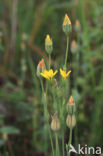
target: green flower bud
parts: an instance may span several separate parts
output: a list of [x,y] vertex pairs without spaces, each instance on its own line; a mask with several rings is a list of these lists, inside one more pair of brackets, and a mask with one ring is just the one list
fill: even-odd
[[41,59],[41,60],[37,66],[37,76],[40,77],[40,73],[44,71],[45,67],[45,64],[44,59]]
[[73,102],[73,98],[72,95],[69,99],[68,103],[67,104],[68,108],[68,112],[71,116],[72,115],[75,113],[76,109],[74,101]]
[[76,20],[75,22],[75,26],[74,27],[76,32],[79,32],[81,30],[81,26],[79,20]]
[[70,35],[68,34],[72,31],[72,27],[71,22],[67,14],[66,14],[64,19],[63,26],[63,30],[66,35]]
[[48,54],[51,54],[53,50],[53,45],[52,40],[48,34],[47,35],[45,41],[45,49]]

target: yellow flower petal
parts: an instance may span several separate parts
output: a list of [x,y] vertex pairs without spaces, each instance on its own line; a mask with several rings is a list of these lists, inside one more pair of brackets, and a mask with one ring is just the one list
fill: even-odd
[[65,77],[66,76],[66,72],[61,69],[60,68],[60,72],[61,76]]
[[56,75],[57,71],[57,69],[54,73],[52,69],[48,70],[50,71],[44,70],[44,72],[39,74],[42,74],[40,75],[49,80],[51,79]]
[[69,72],[67,73],[60,68],[60,72],[61,76],[65,79],[64,80],[67,78],[71,71],[67,71]]
[[49,34],[47,34],[46,38],[45,43],[47,46],[51,46],[52,45],[52,41]]
[[51,68],[48,73],[50,77],[53,75],[53,70]]
[[53,78],[57,73],[58,71],[56,70],[53,74]]
[[49,78],[46,74],[40,73],[40,75],[49,80]]
[[65,14],[65,16],[63,24],[64,26],[68,24],[69,25],[71,25],[71,22],[67,14]]
[[67,74],[67,77],[71,72],[71,70],[69,70]]

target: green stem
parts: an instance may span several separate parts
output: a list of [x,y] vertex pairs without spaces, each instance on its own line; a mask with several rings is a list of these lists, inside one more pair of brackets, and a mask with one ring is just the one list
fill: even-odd
[[54,156],[54,150],[52,137],[51,132],[49,127],[49,123],[48,126],[49,133],[51,144],[53,156]]
[[49,69],[50,71],[51,63],[51,54],[49,54]]
[[42,79],[40,77],[40,81],[42,90],[42,94],[44,94],[44,88]]
[[48,80],[46,80],[46,95],[47,97],[48,89]]
[[68,55],[69,43],[69,36],[67,36],[67,45],[66,49],[65,62],[65,70],[67,67],[67,61]]
[[[71,115],[71,119],[70,130],[69,140],[68,145],[68,146],[70,150],[70,145],[72,142],[72,117]],[[66,155],[70,156],[70,152],[66,151],[69,153]]]
[[58,136],[56,131],[55,136],[56,148],[56,156],[59,156],[59,149],[58,140]]
[[63,156],[65,155],[64,148],[64,133],[63,131],[62,138],[62,146]]
[[50,129],[49,120],[48,122],[48,117],[45,119],[47,120],[47,124],[49,135],[51,144],[53,156],[54,156],[54,149],[52,137]]
[[62,98],[62,104],[60,109],[61,111],[60,110],[61,114],[61,119],[63,128],[62,131],[62,150],[63,156],[65,155],[65,151],[64,150],[65,148],[64,145],[65,147],[64,142],[64,137],[65,125],[64,126],[65,120],[64,122],[65,118],[64,120],[65,108],[64,110],[65,106],[64,108],[65,102],[65,93],[66,95],[65,88],[65,84],[63,84],[63,88],[64,87],[62,95],[63,95]]
[[[46,98],[45,100],[44,107],[44,112],[46,113],[44,113],[46,120],[49,134],[51,144],[53,156],[54,156],[54,150],[52,137],[50,129],[50,127],[48,119],[48,114],[47,105],[47,97],[44,97]],[[47,94],[45,95],[47,96]]]

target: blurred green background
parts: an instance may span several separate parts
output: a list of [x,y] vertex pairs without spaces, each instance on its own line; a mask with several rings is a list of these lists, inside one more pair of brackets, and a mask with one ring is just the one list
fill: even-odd
[[[45,52],[44,43],[46,34],[50,34],[53,40],[53,44],[54,50],[52,56],[52,67],[59,69],[63,63],[65,52],[66,39],[62,29],[62,25],[65,13],[67,13],[71,20],[73,29],[70,36],[70,40],[68,64],[68,68],[71,68],[72,72],[70,79],[70,90],[75,97],[76,104],[78,104],[78,110],[77,127],[78,131],[77,138],[78,142],[83,145],[86,144],[90,145],[94,147],[99,146],[101,147],[103,143],[103,75],[103,0],[67,0],[69,1],[58,0],[0,0],[0,156],[16,156],[20,155],[27,156],[44,156],[46,151],[50,152],[51,150],[49,138],[48,141],[48,146],[45,150],[45,143],[43,139],[44,132],[42,119],[43,117],[43,110],[41,100],[41,89],[39,80],[36,75],[36,67],[41,58],[48,60],[48,57]],[[80,26],[80,30],[75,30],[75,21],[79,19]],[[73,40],[76,40],[76,49],[73,50],[74,47],[70,47]],[[65,135],[65,142],[68,139]]]

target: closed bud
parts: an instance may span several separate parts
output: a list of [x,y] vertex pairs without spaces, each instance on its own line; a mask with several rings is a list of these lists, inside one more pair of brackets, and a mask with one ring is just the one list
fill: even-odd
[[71,51],[72,53],[76,53],[77,52],[79,47],[78,46],[75,40],[73,40],[71,44]]
[[74,128],[76,124],[76,119],[75,115],[68,115],[70,114],[67,115],[66,124],[69,129],[72,125],[72,128]]
[[77,32],[81,30],[81,26],[79,20],[76,20],[75,23],[75,27],[74,27]]
[[53,45],[52,40],[49,35],[48,33],[45,40],[45,49],[48,54],[51,54],[53,50]]
[[65,14],[65,16],[63,24],[63,30],[66,35],[70,35],[68,34],[72,31],[72,27],[71,22],[67,14]]
[[60,122],[57,116],[58,113],[57,112],[52,116],[51,129],[55,132],[57,132],[60,128]]
[[46,70],[44,59],[41,59],[41,60],[37,66],[37,76],[40,77],[40,73],[44,71],[45,68]]
[[74,101],[72,95],[69,99],[68,104],[67,102],[68,109],[68,113],[71,114],[71,115],[75,113],[76,109]]

